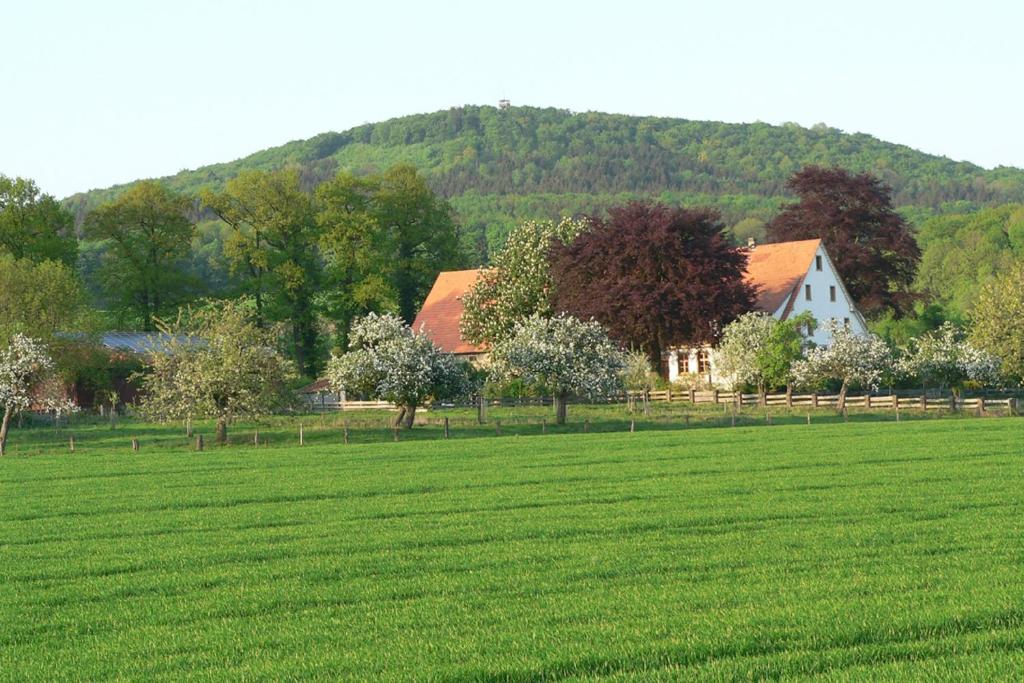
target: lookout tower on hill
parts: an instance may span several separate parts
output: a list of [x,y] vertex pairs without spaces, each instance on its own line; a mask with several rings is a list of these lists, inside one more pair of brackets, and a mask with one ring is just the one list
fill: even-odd
[[511,104],[510,100],[506,99],[500,99],[498,103],[498,108],[502,110],[506,110],[511,108]]

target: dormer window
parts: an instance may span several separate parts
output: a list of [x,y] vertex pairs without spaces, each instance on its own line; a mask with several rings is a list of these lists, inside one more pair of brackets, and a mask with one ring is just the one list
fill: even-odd
[[823,260],[821,255],[815,255],[815,265],[816,271],[823,271]]

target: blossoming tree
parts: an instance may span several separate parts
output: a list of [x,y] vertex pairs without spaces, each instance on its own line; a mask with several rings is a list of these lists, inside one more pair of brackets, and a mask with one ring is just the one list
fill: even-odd
[[350,351],[333,357],[329,362],[326,375],[334,390],[367,395],[395,403],[400,408],[394,425],[412,428],[417,408],[430,398],[439,399],[455,398],[469,394],[471,389],[465,364],[454,356],[439,350],[426,335],[415,332],[396,315],[372,313],[353,322],[349,339]]
[[0,407],[2,414],[0,425],[0,457],[5,453],[10,421],[18,413],[36,405],[48,410],[63,411],[74,409],[73,403],[63,395],[62,386],[53,376],[53,362],[44,343],[21,334],[14,334],[6,348],[0,350]]
[[476,284],[464,298],[464,311],[460,323],[462,337],[475,344],[492,344],[508,335],[516,322],[534,314],[550,316],[553,312],[551,299],[553,284],[548,255],[553,244],[557,242],[568,244],[588,229],[590,223],[582,220],[564,219],[557,224],[552,221],[527,221],[510,232],[504,247],[494,256],[491,267],[483,270]]
[[721,376],[730,378],[730,382],[735,390],[747,384],[756,386],[759,393],[763,395],[768,389],[789,384],[792,379],[792,365],[801,359],[808,343],[800,331],[815,322],[812,315],[805,313],[785,321],[780,321],[769,314],[761,312],[751,312],[740,316],[724,328],[721,341],[715,351],[715,359]]
[[549,319],[536,314],[515,324],[511,335],[494,346],[491,355],[490,379],[498,383],[518,380],[552,394],[555,400],[557,424],[565,424],[567,400],[571,395],[597,399],[622,390],[622,371],[625,366],[625,356],[610,339],[601,325],[596,322],[584,322],[563,313]]
[[900,363],[900,368],[906,375],[919,378],[923,382],[930,382],[943,389],[948,388],[958,396],[966,382],[976,382],[982,384],[992,384],[999,380],[1000,362],[998,358],[978,348],[967,340],[964,332],[951,323],[946,321],[939,329],[912,340],[910,346]]
[[876,389],[883,377],[894,368],[892,351],[882,339],[872,334],[862,335],[856,333],[837,320],[831,319],[825,322],[824,327],[830,334],[832,340],[828,346],[811,348],[803,359],[793,363],[794,384],[810,387],[817,387],[827,381],[841,381],[837,409],[841,412],[845,407],[846,394],[851,385],[859,385]]
[[192,312],[174,325],[160,324],[161,331],[168,335],[161,348],[150,354],[151,370],[143,375],[142,412],[156,420],[207,418],[216,419],[216,439],[218,444],[226,444],[228,425],[237,418],[259,416],[289,405],[293,398],[287,384],[295,375],[293,366],[276,348],[275,329],[257,327],[244,300],[217,303]]

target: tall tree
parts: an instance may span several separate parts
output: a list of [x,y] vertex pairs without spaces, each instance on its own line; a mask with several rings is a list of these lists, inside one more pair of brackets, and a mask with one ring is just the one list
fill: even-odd
[[324,231],[321,246],[329,261],[333,277],[352,292],[348,313],[353,316],[371,305],[394,308],[406,323],[411,323],[440,270],[458,267],[464,263],[457,229],[449,204],[434,194],[413,166],[397,164],[380,175],[357,177],[347,171],[318,187],[317,195],[320,205],[319,222]]
[[90,312],[78,278],[69,266],[53,261],[35,263],[27,259],[16,259],[11,255],[0,253],[0,346],[5,345],[15,334],[23,334],[51,345],[57,340],[56,332],[70,333],[84,331],[89,327]]
[[17,258],[26,258],[34,261],[53,260],[74,267],[77,257],[77,241],[74,231],[74,220],[72,214],[65,210],[55,198],[47,194],[43,194],[32,180],[0,175],[0,251],[5,251]]
[[889,188],[868,173],[853,174],[839,167],[826,168],[811,165],[794,174],[786,185],[800,200],[787,205],[766,226],[768,239],[774,242],[822,238],[848,290],[862,312],[868,315],[880,314],[889,308],[901,312],[908,311],[914,299],[909,290],[921,255],[917,244],[904,219],[894,210]]
[[204,191],[202,201],[233,230],[224,248],[235,272],[243,276],[246,290],[255,300],[257,324],[262,325],[269,320],[285,320],[289,323],[292,349],[296,362],[304,374],[314,376],[319,369],[317,319],[314,299],[322,269],[321,258],[317,248],[319,229],[316,222],[313,197],[301,189],[299,172],[295,169],[245,172],[228,182],[223,192]]
[[604,324],[612,338],[644,350],[655,364],[660,364],[662,353],[674,345],[693,345],[714,341],[724,325],[753,306],[754,290],[742,280],[747,258],[744,250],[730,245],[714,210],[674,208],[659,203],[634,202],[610,210],[608,218],[593,217],[593,228],[568,245],[556,244],[550,257],[555,284],[555,309],[572,313],[582,319],[594,319]]
[[1024,384],[1024,261],[1020,261],[1010,269],[983,285],[972,313],[971,341],[979,348],[1000,359],[1004,375],[1016,384]]
[[590,226],[586,220],[564,219],[558,223],[551,221],[527,221],[513,230],[502,248],[496,255],[490,268],[484,269],[476,283],[464,299],[464,312],[460,321],[462,337],[475,344],[493,344],[510,334],[516,322],[537,314],[548,318],[553,314],[552,297],[554,287],[549,260],[549,252],[554,242],[570,244]]
[[188,197],[175,193],[156,181],[144,181],[133,186],[116,199],[99,207],[88,215],[85,222],[85,236],[97,240],[105,240],[107,244],[98,273],[100,287],[110,302],[122,310],[136,315],[144,330],[154,331],[156,318],[167,313],[196,294],[200,284],[187,274],[186,263],[189,257],[194,224],[189,215],[191,201]]

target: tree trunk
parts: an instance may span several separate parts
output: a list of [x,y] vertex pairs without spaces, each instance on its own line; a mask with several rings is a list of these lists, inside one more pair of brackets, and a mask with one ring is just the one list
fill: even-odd
[[553,398],[555,404],[556,416],[556,424],[563,425],[566,423],[567,406],[567,397],[563,394],[556,394]]
[[415,415],[417,408],[416,404],[412,404],[404,407],[405,412],[403,421],[402,422],[403,429],[409,429],[413,428]]
[[224,418],[218,418],[216,425],[216,441],[218,445],[225,445],[227,442],[227,420]]
[[0,424],[0,456],[5,455],[6,449],[6,443],[12,410],[11,406],[6,406],[2,420]]
[[405,418],[406,408],[403,404],[398,406],[398,411],[393,422],[393,426],[397,428],[403,424]]
[[849,381],[844,379],[839,392],[837,400],[837,411],[842,412],[845,407],[846,397],[848,389]]

